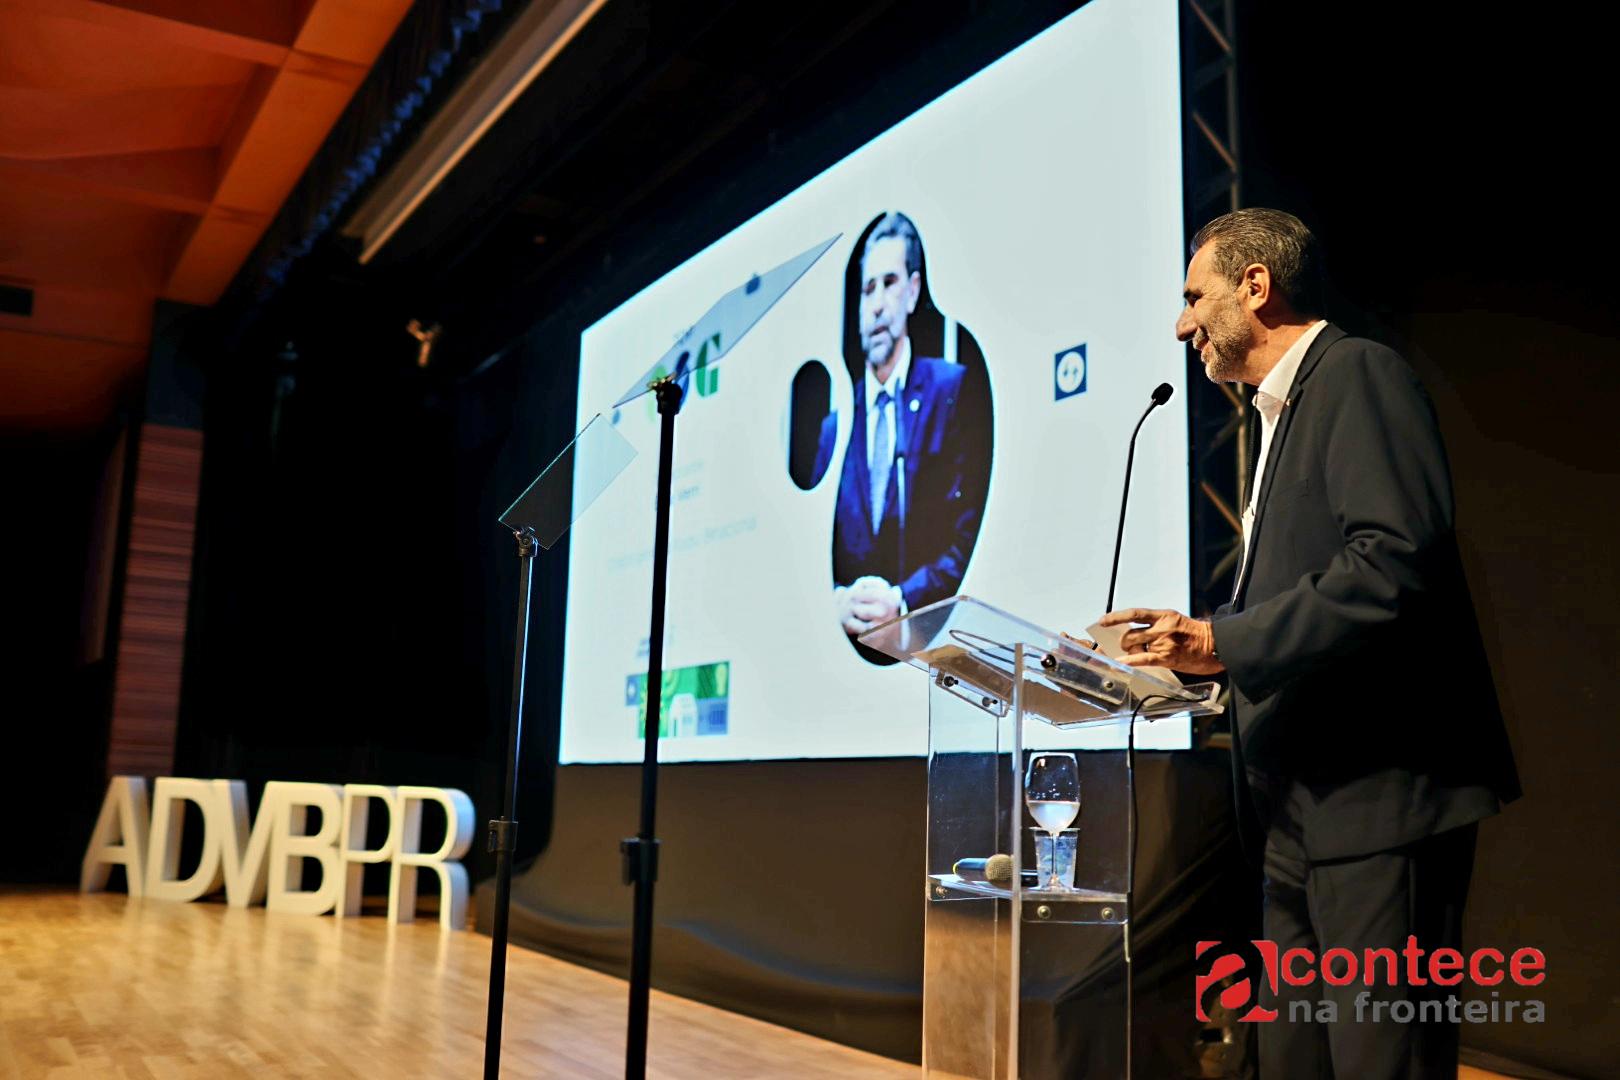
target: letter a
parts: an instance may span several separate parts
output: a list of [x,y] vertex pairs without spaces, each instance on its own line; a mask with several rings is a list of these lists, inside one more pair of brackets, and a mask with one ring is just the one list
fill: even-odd
[[149,837],[149,808],[144,777],[116,776],[109,780],[107,791],[81,865],[81,893],[105,891],[112,865],[123,865],[128,895],[139,898],[143,895],[145,854]]

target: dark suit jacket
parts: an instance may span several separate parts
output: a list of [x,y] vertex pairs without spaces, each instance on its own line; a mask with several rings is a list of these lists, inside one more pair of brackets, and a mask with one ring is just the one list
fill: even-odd
[[[900,486],[891,475],[881,527],[874,533],[871,523],[865,396],[861,383],[856,384],[853,424],[841,471],[833,535],[834,583],[847,586],[863,575],[875,574],[899,586],[910,610],[956,594],[976,539],[990,463],[973,451],[983,441],[962,430],[960,396],[965,369],[945,360],[913,357],[895,413],[897,421],[896,462],[903,451],[906,471],[904,523],[900,517]],[[822,475],[835,449],[837,417],[831,414],[823,423],[814,475]]]
[[1232,684],[1235,762],[1240,814],[1272,841],[1299,847],[1314,861],[1384,851],[1490,815],[1519,794],[1518,780],[1453,533],[1453,501],[1449,468],[1432,405],[1412,369],[1392,350],[1328,325],[1304,356],[1278,423],[1260,487],[1247,574],[1240,591],[1213,621],[1216,648]]

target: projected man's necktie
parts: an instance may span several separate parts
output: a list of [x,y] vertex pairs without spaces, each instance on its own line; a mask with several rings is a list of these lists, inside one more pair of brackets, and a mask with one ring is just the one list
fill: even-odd
[[872,514],[873,532],[880,531],[893,459],[893,445],[891,411],[892,399],[887,389],[882,389],[876,399],[877,420],[870,474],[870,495]]

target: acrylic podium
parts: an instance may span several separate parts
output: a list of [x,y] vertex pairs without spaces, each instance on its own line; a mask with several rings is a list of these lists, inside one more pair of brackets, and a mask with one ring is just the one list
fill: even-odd
[[[1126,988],[1081,1017],[1087,1040],[1109,1043],[1085,1056],[1112,1063],[1111,1076],[1128,1075],[1130,1037],[1129,956],[1133,766],[1127,754],[1079,752],[1081,799],[1074,888],[1054,891],[1036,880],[1023,785],[1026,752],[1124,746],[1133,718],[1142,725],[1175,715],[1218,713],[1215,683],[1183,686],[1161,681],[971,597],[959,596],[920,609],[862,635],[863,644],[927,671],[930,683],[923,1015],[924,1076],[998,1079],[1076,1074],[1074,1063],[1053,1062],[1051,1031],[1035,1021],[1083,971],[1106,963],[1110,982]],[[955,871],[959,859],[1011,855],[1010,874],[1003,858],[990,879]]]

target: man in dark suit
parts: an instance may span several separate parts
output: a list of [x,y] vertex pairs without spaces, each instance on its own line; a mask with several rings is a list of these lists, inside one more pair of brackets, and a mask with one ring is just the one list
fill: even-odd
[[[1519,795],[1517,776],[1454,539],[1450,474],[1433,407],[1413,371],[1394,351],[1321,321],[1320,261],[1314,236],[1292,215],[1254,208],[1219,217],[1196,235],[1176,336],[1193,344],[1213,381],[1253,385],[1262,426],[1258,481],[1244,516],[1245,545],[1232,600],[1206,621],[1163,610],[1126,609],[1104,616],[1108,625],[1140,624],[1123,636],[1127,663],[1163,665],[1191,674],[1227,673],[1231,684],[1238,817],[1250,850],[1264,860],[1264,933],[1283,950],[1402,948],[1412,936],[1424,950],[1458,946],[1478,821]],[[1279,1020],[1260,1025],[1260,1068],[1265,1079],[1456,1076],[1457,1028],[1444,1023],[1357,1022],[1356,994],[1417,1001],[1447,989],[1368,986],[1359,979],[1348,986],[1281,987]],[[1336,1002],[1337,1024],[1288,1023],[1289,997]]]
[[[888,213],[873,225],[862,247],[856,298],[863,370],[855,386],[854,416],[838,489],[833,538],[835,599],[840,626],[852,637],[905,612],[953,595],[958,589],[977,534],[988,462],[968,460],[980,442],[962,430],[964,368],[944,360],[913,355],[910,322],[922,293],[922,247],[915,225],[904,214]],[[837,416],[828,416],[822,427],[814,476],[822,475],[835,449]]]

